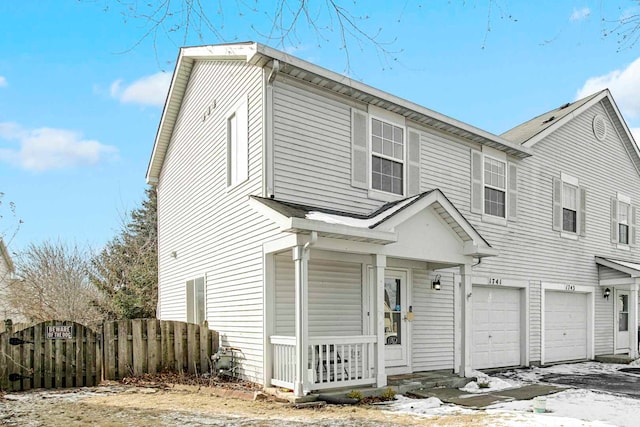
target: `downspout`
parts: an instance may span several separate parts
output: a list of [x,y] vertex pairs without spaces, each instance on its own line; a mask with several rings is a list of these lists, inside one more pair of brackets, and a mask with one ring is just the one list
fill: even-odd
[[272,68],[267,78],[265,101],[265,128],[264,165],[263,163],[264,179],[264,196],[270,198],[275,197],[273,179],[274,173],[273,169],[274,165],[273,158],[273,121],[273,84],[277,75],[280,70],[280,61],[273,59]]

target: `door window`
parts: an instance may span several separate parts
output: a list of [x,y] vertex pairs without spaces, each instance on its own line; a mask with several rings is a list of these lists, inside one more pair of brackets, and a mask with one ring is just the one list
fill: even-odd
[[385,325],[385,345],[393,345],[402,344],[402,337],[401,330],[402,326],[401,317],[402,308],[401,303],[402,299],[401,290],[401,279],[397,278],[385,278]]
[[628,331],[628,318],[629,314],[628,309],[628,294],[618,294],[618,304],[619,322],[618,326],[620,332]]

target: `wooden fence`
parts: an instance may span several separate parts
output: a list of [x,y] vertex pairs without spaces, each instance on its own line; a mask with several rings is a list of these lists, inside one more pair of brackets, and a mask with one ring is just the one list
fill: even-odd
[[95,385],[102,380],[118,380],[128,376],[165,371],[184,372],[199,374],[210,371],[211,355],[217,351],[218,334],[204,326],[173,321],[162,321],[155,319],[137,319],[131,320],[110,321],[89,327],[69,321],[48,321],[15,332],[9,331],[0,334],[0,390],[25,390],[33,388],[57,388]]

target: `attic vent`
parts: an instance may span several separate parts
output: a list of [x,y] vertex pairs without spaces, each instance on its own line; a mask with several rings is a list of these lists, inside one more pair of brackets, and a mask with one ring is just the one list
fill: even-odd
[[565,109],[566,108],[570,106],[572,104],[570,103],[565,103],[567,104],[563,104],[560,108],[559,106],[559,110]]
[[607,127],[606,122],[603,116],[599,114],[594,116],[592,124],[594,134],[596,138],[600,141],[604,140],[606,136],[607,132]]
[[555,116],[552,116],[542,122],[544,124],[549,123],[555,119]]

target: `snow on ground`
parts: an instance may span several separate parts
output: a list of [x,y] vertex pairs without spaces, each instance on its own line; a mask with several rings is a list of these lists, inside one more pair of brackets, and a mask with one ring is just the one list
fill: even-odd
[[523,385],[521,381],[509,379],[504,379],[496,377],[492,377],[479,371],[473,371],[470,375],[478,379],[469,383],[464,387],[459,389],[469,393],[486,393],[517,387]]
[[[557,416],[601,423],[593,425],[610,425],[622,427],[635,427],[639,425],[640,415],[640,400],[606,393],[580,389],[570,389],[562,392],[546,396],[546,407],[549,414],[538,414],[539,417]],[[532,410],[533,400],[505,402],[492,405],[486,410],[503,410],[528,412]]]
[[[397,401],[386,407],[390,411],[430,418],[448,415],[461,415],[482,412],[499,417],[501,426],[562,426],[566,427],[599,426],[635,427],[640,425],[640,400],[604,392],[573,388],[561,392],[545,396],[547,413],[533,413],[534,400],[526,400],[497,403],[482,410],[476,410],[450,404],[444,404],[438,398],[414,399],[397,395]],[[528,383],[538,383],[543,375],[554,374],[581,375],[594,374],[605,375],[619,370],[627,365],[592,362],[564,364],[542,368],[518,369],[505,373],[501,373],[499,378],[479,372],[472,372],[478,379],[460,390],[470,393],[492,392],[524,385]],[[479,388],[478,383],[488,384],[487,388]],[[640,366],[640,358],[631,365]],[[492,425],[495,419],[487,421]]]

